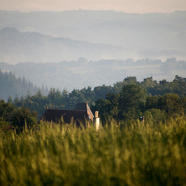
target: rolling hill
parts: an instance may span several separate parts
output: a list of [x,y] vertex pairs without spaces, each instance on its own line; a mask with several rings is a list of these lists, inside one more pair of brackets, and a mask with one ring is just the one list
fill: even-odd
[[0,61],[3,62],[15,63],[22,62],[58,62],[64,60],[76,60],[82,57],[89,59],[95,60],[105,58],[116,58],[122,55],[124,50],[120,47],[104,44],[99,44],[91,43],[84,41],[73,40],[68,38],[60,37],[56,37],[45,35],[35,32],[21,32],[14,28],[6,27],[0,31]]

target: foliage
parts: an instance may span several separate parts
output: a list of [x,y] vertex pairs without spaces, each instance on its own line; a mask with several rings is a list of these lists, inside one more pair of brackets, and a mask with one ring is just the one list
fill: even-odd
[[181,98],[178,94],[174,94],[168,93],[167,94],[156,96],[149,96],[147,97],[146,106],[146,110],[155,108],[158,109],[159,109],[164,112],[166,118],[175,117],[179,116],[177,115],[182,115],[186,113],[186,96],[182,97]]
[[146,91],[140,86],[136,84],[130,84],[132,85],[128,85],[124,86],[122,92],[120,93],[119,104],[120,115],[120,119],[128,119],[128,120],[140,118],[139,117],[142,109],[145,104],[146,98]]
[[12,121],[11,123],[13,127],[14,125],[14,127],[19,129],[20,130],[21,128],[22,130],[25,125],[30,128],[31,127],[36,124],[37,124],[37,112],[35,111],[30,112],[30,109],[26,107],[23,106],[23,107],[17,109],[13,115],[12,117]]
[[[12,74],[12,72],[6,73],[8,72],[2,72],[0,68],[0,85],[1,89],[0,94],[0,99],[9,100],[9,102],[13,102],[12,97],[15,97],[16,94],[19,99],[21,96],[25,96],[29,93],[33,95],[37,93],[39,90],[39,88],[35,86],[31,82],[26,80],[23,76],[23,78],[20,78],[22,77],[16,78],[15,74]],[[48,93],[48,90],[43,87],[41,89],[42,94],[44,94],[44,95]]]
[[160,122],[164,122],[167,118],[168,119],[186,114],[186,96],[181,97],[177,94],[167,93],[163,95],[155,96],[149,95],[147,96],[145,91],[140,85],[136,84],[133,84],[124,86],[122,92],[119,94],[107,94],[106,99],[98,99],[95,103],[95,105],[91,107],[93,111],[99,111],[100,117],[104,125],[111,118],[115,118],[118,122],[123,121],[129,121],[138,119],[144,116],[147,122],[156,124]]
[[[121,82],[117,82],[112,86],[108,86],[104,85],[95,87],[93,89],[89,86],[80,90],[75,88],[73,91],[69,92],[66,90],[60,91],[59,89],[51,88],[49,91],[47,96],[43,94],[42,90],[38,90],[35,96],[28,92],[27,96],[22,96],[20,99],[18,95],[15,96],[14,100],[9,96],[8,102],[13,103],[16,107],[20,107],[24,106],[29,107],[31,111],[36,110],[38,113],[40,118],[44,112],[46,108],[65,109],[74,109],[75,105],[79,102],[88,102],[90,106],[95,106],[96,102],[100,99],[107,101],[109,103],[103,103],[110,106],[107,107],[113,107],[115,105],[111,110],[111,108],[107,111],[104,111],[104,115],[107,115],[109,118],[108,113],[112,112],[111,117],[114,117],[116,120],[116,114],[120,112],[116,108],[117,103],[112,102],[124,102],[120,100],[116,100],[118,96],[114,97],[114,95],[117,95],[121,93],[124,87],[130,85],[134,85],[142,87],[146,91],[148,96],[146,100],[146,108],[142,108],[143,104],[139,108],[133,109],[129,115],[129,118],[133,115],[132,117],[139,115],[139,113],[143,112],[148,109],[154,108],[161,109],[161,108],[154,104],[158,104],[156,99],[160,99],[156,95],[163,95],[167,93],[177,94],[181,97],[186,97],[186,79],[176,75],[174,80],[172,82],[168,82],[164,80],[158,82],[154,81],[152,77],[145,78],[141,83],[137,81],[136,77],[131,76],[126,78]],[[121,110],[124,105],[120,103],[120,110]],[[108,98],[107,94],[111,94],[111,99]],[[124,116],[124,112],[119,114]],[[127,113],[129,111],[123,110]],[[129,96],[129,101],[131,96]],[[141,90],[141,88],[138,89]]]
[[169,121],[165,124],[153,125],[149,123],[131,122],[126,126],[121,128],[113,121],[110,126],[106,125],[97,132],[94,127],[81,130],[70,125],[65,125],[61,127],[58,125],[51,127],[45,123],[41,124],[38,131],[26,130],[22,133],[18,135],[13,131],[10,135],[0,135],[0,185],[31,185],[35,186],[40,185],[126,185],[131,186],[136,185],[140,186],[179,185],[185,185],[186,175],[185,176],[186,166],[186,118],[182,117],[178,117]]
[[7,129],[11,128],[12,126],[19,130],[22,130],[25,125],[26,124],[29,128],[33,126],[35,124],[37,124],[37,117],[38,115],[36,111],[32,111],[32,113],[29,108],[24,106],[19,108],[15,107],[13,104],[9,103],[5,103],[4,99],[3,101],[2,99],[0,102],[0,129],[6,130]]
[[5,128],[9,127],[11,123],[11,119],[13,115],[13,113],[14,113],[16,109],[15,106],[14,106],[10,103],[5,103],[4,99],[3,101],[2,99],[0,102],[0,128]]
[[118,94],[107,94],[105,100],[101,99],[97,100],[92,108],[93,111],[98,110],[100,114],[101,120],[105,123],[111,118],[115,118],[118,122],[123,120],[127,121],[128,120],[134,120],[139,119],[141,113],[145,105],[146,97],[146,93],[145,91],[140,85],[136,84],[131,84],[123,87],[122,91]]
[[160,123],[162,123],[160,122],[165,123],[166,119],[165,115],[165,111],[155,108],[151,108],[153,109],[146,110],[144,113],[145,121],[145,123],[155,124],[155,125]]

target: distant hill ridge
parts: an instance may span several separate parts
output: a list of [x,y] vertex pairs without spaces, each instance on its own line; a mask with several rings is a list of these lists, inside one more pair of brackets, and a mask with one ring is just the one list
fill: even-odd
[[[136,60],[144,58],[159,59],[163,60],[169,58],[174,57],[178,59],[186,59],[186,11],[178,11],[171,13],[160,13],[132,14],[128,13],[111,11],[76,10],[74,11],[50,12],[32,12],[26,13],[15,11],[0,11],[0,30],[6,27],[11,27],[16,28],[28,37],[31,37],[28,43],[24,45],[27,40],[15,39],[7,41],[10,45],[8,48],[1,45],[0,61],[1,62],[23,62],[28,61],[41,62],[58,62],[64,60],[76,60],[80,57],[83,57],[89,60],[112,59],[123,59],[132,58]],[[44,35],[39,37],[36,32]],[[81,42],[79,41],[85,41],[89,43]],[[93,43],[101,43],[96,45]],[[27,30],[30,32],[26,34]],[[14,48],[15,44],[17,48]],[[70,38],[71,40],[65,39]]]
[[146,77],[152,76],[155,80],[159,80],[166,79],[169,81],[173,80],[176,74],[180,76],[185,76],[186,68],[186,60],[178,60],[175,58],[169,58],[165,61],[148,59],[141,59],[136,61],[132,59],[120,60],[107,60],[89,61],[84,58],[80,58],[79,60],[71,61],[62,61],[58,63],[38,63],[30,62],[18,63],[14,65],[6,63],[0,63],[0,69],[4,71],[9,72],[15,73],[17,77],[24,77],[32,82],[40,88],[43,84],[50,88],[51,87],[59,88],[61,90],[66,89],[70,91],[74,89],[78,89],[89,86],[93,87],[104,84],[106,85],[110,85],[116,82],[121,81],[124,77],[131,76],[135,76],[140,82]]
[[48,93],[48,89],[43,86],[40,88],[36,86],[32,83],[31,82],[26,80],[24,76],[23,77],[22,79],[21,77],[17,78],[12,72],[9,72],[9,73],[1,71],[1,68],[0,71],[0,100],[3,99],[6,101],[7,101],[7,99],[11,97],[12,98],[17,97],[15,96],[19,97],[23,96],[24,97],[28,95],[35,95],[40,89],[40,91],[43,95],[47,95]]
[[0,62],[6,62],[13,63],[29,61],[40,62],[58,62],[62,60],[74,60],[79,58],[83,56],[89,59],[99,59],[103,57],[114,57],[118,53],[122,51],[122,47],[118,47],[110,45],[102,44],[96,44],[83,41],[72,40],[72,39],[61,37],[56,37],[45,35],[35,32],[21,32],[15,28],[7,27],[0,30]]

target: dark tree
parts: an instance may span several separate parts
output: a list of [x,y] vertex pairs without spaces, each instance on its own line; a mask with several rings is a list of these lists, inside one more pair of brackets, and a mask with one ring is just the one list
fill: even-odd
[[140,85],[134,84],[130,84],[132,85],[128,85],[124,86],[122,92],[120,93],[119,104],[119,119],[135,119],[139,118],[140,115],[145,105],[146,97],[146,92]]
[[35,125],[36,123],[37,125],[37,113],[38,112],[34,111],[31,112],[29,108],[23,106],[23,107],[17,109],[13,116],[12,117],[12,126],[13,126],[19,129],[19,130],[23,130],[23,129],[26,124],[28,128],[29,128]]

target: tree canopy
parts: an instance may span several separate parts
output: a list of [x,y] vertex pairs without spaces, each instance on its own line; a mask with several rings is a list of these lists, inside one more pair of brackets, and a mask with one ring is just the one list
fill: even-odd
[[[33,95],[28,92],[26,96],[19,97],[18,95],[13,98],[9,96],[8,102],[11,103],[17,107],[21,107],[25,106],[31,109],[31,111],[37,110],[39,119],[46,109],[46,108],[65,109],[74,109],[75,105],[79,102],[88,102],[92,107],[94,111],[96,107],[107,118],[112,117],[118,120],[125,118],[130,118],[134,119],[140,117],[145,110],[156,108],[170,112],[171,105],[167,105],[168,109],[164,109],[163,106],[165,107],[167,101],[172,99],[176,101],[177,99],[181,105],[181,109],[183,106],[179,99],[183,99],[182,102],[184,103],[184,98],[186,95],[186,78],[181,77],[176,75],[174,80],[170,82],[163,80],[158,82],[154,81],[152,77],[147,77],[141,82],[137,81],[136,77],[126,77],[123,81],[114,83],[113,86],[109,85],[109,86],[104,85],[95,87],[93,88],[89,86],[86,88],[80,89],[75,89],[69,93],[67,90],[60,91],[60,89],[50,88],[48,95],[44,95],[40,89],[39,89],[37,93]],[[167,98],[163,96],[168,93]],[[164,97],[162,99],[160,95]],[[180,109],[179,113],[182,111]],[[176,108],[179,106],[175,106]]]

